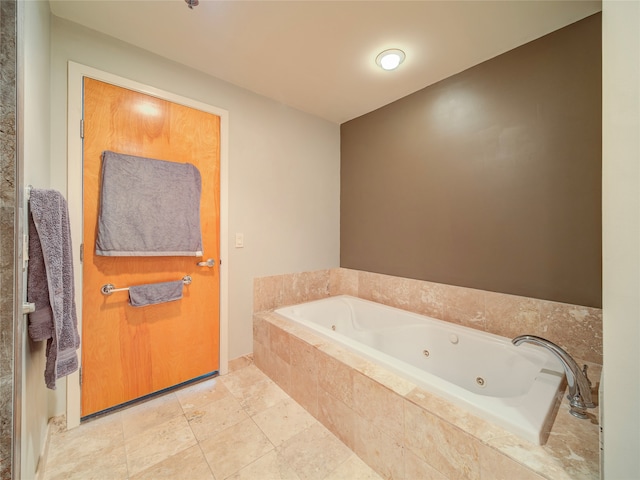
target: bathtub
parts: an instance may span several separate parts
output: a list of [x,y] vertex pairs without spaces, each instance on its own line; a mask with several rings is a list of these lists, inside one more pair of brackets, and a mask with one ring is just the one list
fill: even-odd
[[442,397],[526,440],[538,444],[545,442],[562,394],[560,390],[564,376],[563,367],[554,355],[542,348],[532,345],[514,346],[509,339],[358,298],[343,295],[277,309],[276,313],[342,345],[346,348],[391,371],[429,392]]

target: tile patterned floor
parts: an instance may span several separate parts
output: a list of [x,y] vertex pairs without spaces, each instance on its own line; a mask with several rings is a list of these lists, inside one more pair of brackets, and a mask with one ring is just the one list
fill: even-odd
[[381,478],[313,417],[289,397],[248,359],[244,358],[231,362],[231,373],[192,385],[111,414],[84,423],[78,428],[67,431],[55,427],[51,436],[48,457],[44,472],[45,480],[74,479],[91,480],[158,480],[162,479],[183,480],[373,480]]

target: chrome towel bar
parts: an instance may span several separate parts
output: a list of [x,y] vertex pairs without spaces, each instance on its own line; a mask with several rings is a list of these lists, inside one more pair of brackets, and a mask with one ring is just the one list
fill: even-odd
[[[106,284],[101,287],[101,293],[104,295],[110,295],[114,292],[123,291],[128,291],[130,287],[115,288],[114,284]],[[192,281],[192,277],[190,275],[186,275],[181,279],[185,285],[189,285]]]

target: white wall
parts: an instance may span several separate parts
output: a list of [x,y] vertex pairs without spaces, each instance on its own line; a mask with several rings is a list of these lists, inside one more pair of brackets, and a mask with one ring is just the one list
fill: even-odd
[[[18,119],[22,124],[24,140],[20,147],[24,164],[24,177],[25,185],[32,185],[37,188],[49,188],[51,184],[49,162],[50,140],[50,120],[49,116],[50,94],[50,53],[49,4],[45,1],[21,2],[22,14],[22,29],[24,70],[23,83],[23,108],[22,117]],[[22,375],[21,478],[26,479],[34,478],[40,455],[44,446],[49,415],[49,393],[44,384],[45,354],[46,342],[31,342],[26,334],[22,340]]]
[[[229,359],[252,352],[252,283],[254,277],[274,274],[337,267],[339,262],[339,126],[299,111],[62,19],[52,17],[51,29],[52,53],[52,125],[51,160],[52,182],[55,187],[66,192],[66,150],[67,64],[69,60],[221,108],[229,111],[229,258],[221,259],[229,274]],[[235,232],[244,232],[245,248],[233,249]]]
[[636,1],[605,1],[603,3],[603,295],[604,399],[601,407],[604,429],[604,478],[608,480],[640,478],[640,237],[640,3]]
[[[66,190],[66,63],[69,59],[230,110],[230,246],[236,231],[245,233],[245,249],[231,250],[227,265],[230,271],[230,358],[246,353],[251,349],[251,286],[252,277],[337,266],[339,253],[339,127],[301,113],[251,93],[59,19],[52,18],[51,161],[51,186]],[[640,298],[640,181],[639,112],[640,14],[638,2],[603,1],[603,235],[605,396],[602,410],[605,421],[605,479],[639,478],[640,424],[638,414],[640,379]],[[50,169],[47,162],[48,76],[48,25],[42,2],[23,2],[26,11],[25,124],[25,181],[38,186],[47,186]],[[30,398],[41,387],[26,381]],[[25,372],[42,373],[28,366],[30,360],[26,357]],[[31,409],[28,416],[43,417]],[[24,479],[29,471],[23,466]]]

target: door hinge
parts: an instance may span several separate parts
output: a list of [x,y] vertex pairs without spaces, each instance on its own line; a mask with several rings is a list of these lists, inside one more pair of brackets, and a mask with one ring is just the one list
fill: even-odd
[[83,140],[84,136],[84,121],[82,118],[80,121],[80,136]]
[[80,245],[80,261],[82,264],[84,257],[84,245],[82,242]]

